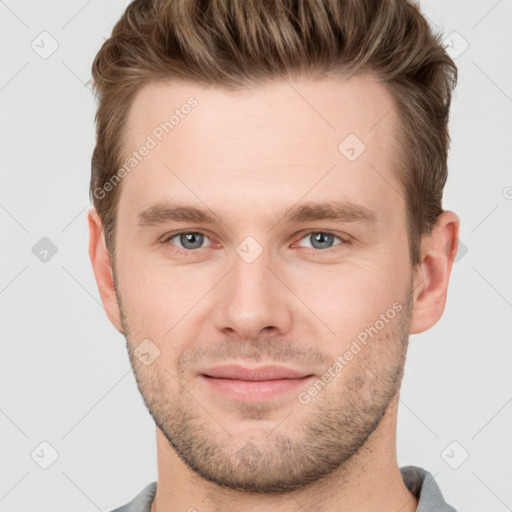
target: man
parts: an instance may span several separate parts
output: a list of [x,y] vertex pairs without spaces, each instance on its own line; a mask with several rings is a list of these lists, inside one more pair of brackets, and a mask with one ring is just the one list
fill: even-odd
[[97,142],[93,157],[91,187],[94,208],[89,212],[90,256],[106,314],[124,336],[140,392],[156,425],[159,478],[119,511],[309,510],[404,512],[452,511],[429,472],[416,466],[398,467],[396,457],[396,418],[409,335],[430,329],[443,314],[451,268],[457,251],[459,218],[441,207],[449,139],[447,128],[451,92],[456,80],[456,68],[418,10],[407,1],[221,0],[203,3],[196,0],[136,1],[131,3],[94,60],[93,77],[98,96]]

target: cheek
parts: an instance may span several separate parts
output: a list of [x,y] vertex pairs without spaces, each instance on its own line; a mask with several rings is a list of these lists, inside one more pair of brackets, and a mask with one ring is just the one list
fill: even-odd
[[194,316],[194,307],[215,283],[212,267],[207,268],[200,265],[194,266],[174,266],[152,262],[148,263],[148,258],[142,255],[125,253],[118,260],[118,273],[119,290],[124,310],[128,318],[130,328],[140,336],[161,339],[168,333],[168,337],[172,336],[172,331],[181,331]]
[[[369,262],[334,265],[303,266],[299,269],[294,269],[294,275],[290,275],[290,282],[297,283],[293,290],[336,335],[336,339],[347,341],[356,336],[359,332],[372,325],[397,302],[402,303],[405,289],[404,271],[399,279],[393,268],[394,264],[391,259],[386,260],[382,258],[376,263]],[[390,263],[384,265],[385,260]]]

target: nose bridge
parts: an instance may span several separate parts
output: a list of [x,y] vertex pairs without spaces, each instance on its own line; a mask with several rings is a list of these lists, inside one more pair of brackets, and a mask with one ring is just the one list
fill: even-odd
[[239,298],[260,299],[267,295],[271,287],[269,280],[271,274],[268,268],[269,263],[268,252],[262,249],[259,255],[259,251],[252,246],[247,249],[247,245],[240,244],[233,259],[233,264],[232,279],[234,283],[234,289]]
[[[285,332],[289,329],[291,321],[291,314],[283,285],[268,268],[271,264],[268,251],[251,237],[247,237],[236,249],[232,262],[232,269],[226,277],[227,281],[222,288],[217,306],[217,327],[222,330],[232,330],[242,337],[256,337],[261,335],[263,330]],[[273,331],[273,336],[279,333]]]

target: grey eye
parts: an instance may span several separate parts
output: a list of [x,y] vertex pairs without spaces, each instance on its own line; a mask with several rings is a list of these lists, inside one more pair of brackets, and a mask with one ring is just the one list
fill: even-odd
[[203,244],[206,237],[203,234],[194,232],[189,232],[187,233],[182,233],[174,236],[173,238],[179,237],[179,244],[185,249],[196,249],[200,248]]
[[309,235],[313,248],[323,249],[328,248],[332,246],[334,241],[334,235],[325,233],[317,233]]
[[333,247],[335,239],[342,241],[340,237],[328,232],[310,232],[301,239],[304,240],[309,240],[310,245],[306,245],[306,247],[310,247],[316,249],[328,249]]

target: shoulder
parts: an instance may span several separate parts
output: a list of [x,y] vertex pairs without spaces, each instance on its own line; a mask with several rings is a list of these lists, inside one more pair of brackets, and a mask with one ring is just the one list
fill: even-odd
[[444,499],[440,489],[431,473],[420,467],[414,466],[405,466],[400,468],[404,483],[411,493],[415,495],[418,500],[418,506],[416,512],[457,512],[455,508],[448,504]]
[[145,487],[133,500],[126,504],[122,506],[110,512],[149,512],[150,510],[151,504],[156,493],[157,482],[152,482]]

